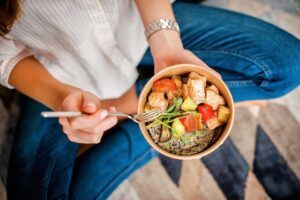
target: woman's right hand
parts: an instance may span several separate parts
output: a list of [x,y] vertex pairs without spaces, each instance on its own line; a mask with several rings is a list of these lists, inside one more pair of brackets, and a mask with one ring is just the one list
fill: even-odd
[[114,107],[111,107],[107,110],[101,108],[101,103],[98,97],[91,93],[86,91],[78,90],[70,93],[62,102],[60,110],[63,111],[79,111],[86,114],[84,114],[78,117],[66,118],[59,118],[59,123],[62,125],[63,131],[67,136],[69,140],[76,143],[87,144],[95,144],[100,142],[104,132],[117,124],[117,117],[107,116],[109,112],[114,112],[116,111]]

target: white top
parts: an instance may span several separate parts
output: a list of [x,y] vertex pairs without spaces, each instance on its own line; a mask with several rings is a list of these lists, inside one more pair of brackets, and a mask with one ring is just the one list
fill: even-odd
[[147,44],[144,34],[144,29],[134,0],[75,0],[77,1],[65,0],[56,1],[48,0],[23,0],[21,19],[15,23],[11,31],[6,39],[0,37],[0,83],[5,86],[12,88],[8,83],[8,77],[15,64],[28,55],[34,55],[52,75],[61,81],[92,92],[102,99],[112,98],[116,98],[120,96],[134,84],[138,75],[136,68],[147,48]]

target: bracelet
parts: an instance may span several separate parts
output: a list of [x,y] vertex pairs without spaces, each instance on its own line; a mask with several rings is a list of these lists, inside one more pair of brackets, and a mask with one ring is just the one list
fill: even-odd
[[145,36],[148,41],[150,37],[153,33],[154,33],[160,30],[165,29],[174,30],[180,33],[179,25],[178,24],[175,20],[167,19],[161,19],[156,21],[155,21],[149,24],[145,30]]

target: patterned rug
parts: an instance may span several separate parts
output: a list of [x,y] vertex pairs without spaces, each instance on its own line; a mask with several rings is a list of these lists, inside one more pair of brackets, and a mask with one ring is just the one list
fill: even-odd
[[229,139],[216,151],[200,160],[188,161],[181,161],[175,160],[162,156],[152,161],[146,166],[134,174],[127,180],[112,194],[111,199],[271,199],[299,199],[300,195],[300,183],[299,179],[300,173],[300,134],[300,126],[298,121],[294,117],[287,107],[276,103],[269,103],[267,106],[260,109],[259,113],[255,113],[248,108],[237,108],[235,124]]

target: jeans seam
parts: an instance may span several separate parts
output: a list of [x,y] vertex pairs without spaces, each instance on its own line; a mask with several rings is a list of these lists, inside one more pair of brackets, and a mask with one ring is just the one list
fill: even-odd
[[225,81],[228,86],[234,86],[232,87],[237,86],[243,86],[256,84],[252,81],[254,80],[235,80],[233,81]]
[[[270,77],[271,75],[271,69],[270,71],[269,67],[259,60],[243,53],[239,51],[230,51],[222,49],[208,49],[210,50],[204,49],[197,49],[199,50],[195,50],[195,51],[199,51],[216,52],[230,55],[239,57],[251,62],[258,66],[258,67],[262,69],[262,71],[265,75],[265,77]],[[260,85],[264,85],[264,84],[266,80],[263,80],[260,84]],[[194,50],[192,50],[193,52],[194,52]]]
[[[47,198],[49,186],[51,178],[52,173],[55,165],[56,165],[57,157],[56,155],[55,158],[51,164],[50,169],[49,167],[46,174],[46,178],[45,176],[46,180],[47,180],[43,190],[45,194],[45,199],[49,199]],[[55,126],[52,125],[51,128],[52,126],[52,130],[55,130]]]
[[52,172],[56,163],[56,160],[54,160],[54,161],[49,169],[47,170],[46,177],[45,177],[47,181],[46,182],[45,186],[44,186],[43,190],[45,194],[45,199],[49,199],[47,198],[48,192],[48,190],[50,182]]
[[138,163],[148,155],[149,155],[150,152],[153,158],[156,155],[153,152],[152,148],[151,148],[148,150],[140,156],[135,160],[119,174],[115,177],[113,181],[109,183],[109,184],[104,190],[100,192],[99,198],[97,196],[96,199],[97,199],[101,199],[101,194],[103,194],[103,193],[111,188],[114,183],[115,185],[116,180],[119,180],[120,176],[121,177],[130,170]]

